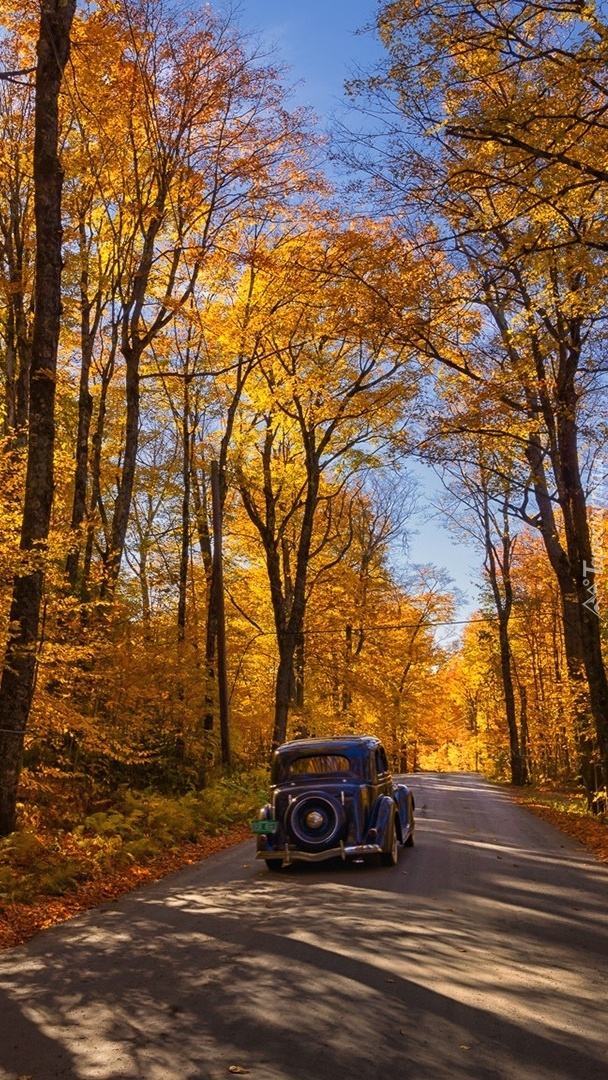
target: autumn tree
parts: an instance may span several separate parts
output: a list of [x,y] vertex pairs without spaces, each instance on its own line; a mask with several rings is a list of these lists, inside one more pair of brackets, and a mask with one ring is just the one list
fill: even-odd
[[[358,477],[353,491],[348,491],[347,516],[341,532],[346,534],[346,542],[337,551],[343,590],[342,604],[344,628],[344,657],[341,684],[337,681],[341,668],[335,666],[336,692],[340,698],[340,710],[347,715],[351,715],[358,662],[364,650],[368,624],[376,622],[387,580],[387,561],[391,543],[396,544],[403,552],[407,543],[409,523],[415,512],[417,489],[411,477],[403,472],[375,468]],[[315,581],[318,587],[320,574]]]
[[[532,782],[556,781],[573,786],[579,778],[579,733],[575,700],[572,696],[566,660],[558,583],[549,565],[541,536],[529,527],[521,526],[510,567],[513,602],[509,630],[510,661],[519,705],[519,714],[526,738],[526,762]],[[462,754],[473,753],[476,766],[500,777],[507,776],[510,751],[500,707],[501,658],[492,598],[487,588],[482,592],[480,607],[471,617],[449,664],[449,691],[456,717],[460,716],[461,728],[460,743]]]
[[[107,599],[114,595],[131,523],[140,439],[146,444],[150,423],[141,375],[161,380],[171,365],[172,351],[161,355],[174,320],[194,299],[218,285],[211,268],[246,262],[247,239],[261,207],[287,202],[310,180],[299,167],[306,154],[303,120],[284,109],[284,93],[276,71],[249,54],[230,19],[207,11],[182,17],[153,3],[132,5],[102,4],[80,10],[71,26],[74,44],[58,122],[40,122],[41,96],[36,120],[54,138],[60,129],[64,167],[65,263],[59,370],[65,455],[73,433],[75,462],[67,575],[72,590],[87,600],[96,586]],[[27,217],[28,147],[22,144],[5,163],[12,199],[1,210],[6,236],[1,255],[5,259],[4,308],[7,414],[11,427],[27,406],[28,345],[17,324],[27,303],[31,251]],[[51,493],[49,469],[43,470],[35,411],[31,431],[28,513],[24,525],[24,551],[47,536]],[[187,509],[192,471],[185,461],[194,439],[186,401],[182,469],[184,492],[179,578],[178,631],[183,637],[185,596],[184,569],[190,536]],[[35,284],[41,291],[45,280],[44,253],[57,272],[57,231],[58,208],[41,223],[40,198],[45,180],[37,169],[39,258]],[[17,130],[16,117],[21,117],[23,135],[29,112],[19,104],[26,91],[19,83],[1,80],[7,103],[7,152]],[[31,403],[49,419],[51,402],[38,403],[39,389],[55,384],[54,360],[47,348]],[[141,587],[145,590],[145,535],[153,532],[152,518],[163,513],[153,503],[136,523],[143,528]],[[32,615],[26,628],[28,679],[32,672],[37,625]],[[190,355],[202,350],[205,334],[196,318],[188,323],[191,336]],[[32,523],[32,490],[36,482],[43,494],[40,523]],[[2,738],[17,747],[11,728],[24,726],[24,717],[15,713]],[[57,189],[58,162],[48,157],[46,181]],[[55,523],[64,522],[63,486],[55,503]],[[5,679],[17,677],[9,646]],[[44,311],[40,300],[37,347],[41,349]],[[20,10],[20,40],[27,41],[27,19]],[[77,425],[70,395],[74,384],[78,401]],[[36,563],[34,578],[39,606],[41,578]],[[130,603],[132,581],[129,567],[125,595]],[[46,624],[62,632],[54,612]],[[61,71],[68,55],[60,50]],[[23,246],[13,258],[17,238]],[[47,437],[45,464],[51,459]]]
[[527,707],[529,735],[529,767],[534,778],[541,779],[548,777],[572,781],[580,768],[581,754],[580,706],[572,692],[577,687],[569,676],[559,589],[555,576],[550,572],[543,543],[538,534],[523,528],[514,561],[514,600],[517,617],[514,621],[512,639],[514,668],[522,704]]
[[528,781],[528,772],[526,759],[527,721],[525,707],[521,709],[518,721],[510,626],[514,600],[513,564],[517,535],[513,533],[511,515],[511,478],[512,472],[503,452],[501,461],[481,438],[473,439],[461,435],[460,461],[443,464],[443,478],[451,501],[450,518],[455,529],[465,529],[477,542],[484,555],[484,570],[491,593],[497,622],[501,677],[506,721],[509,737],[511,782],[519,787]]
[[[361,164],[383,181],[382,200],[398,209],[409,203],[406,230],[422,216],[432,219],[438,229],[436,241],[451,256],[455,275],[462,285],[461,302],[486,312],[474,349],[461,364],[463,400],[482,387],[491,393],[508,439],[516,439],[528,467],[539,514],[530,513],[540,529],[561,587],[565,619],[570,628],[571,677],[580,683],[582,667],[601,771],[608,759],[608,695],[597,614],[589,608],[585,569],[593,564],[579,444],[584,395],[601,390],[599,345],[605,304],[602,245],[597,241],[605,220],[603,178],[593,174],[591,141],[602,132],[594,94],[601,94],[602,30],[594,14],[559,5],[498,4],[479,7],[462,1],[450,5],[382,5],[376,25],[387,50],[386,63],[368,84],[352,87],[368,94],[371,111],[381,103],[386,123],[371,136]],[[493,320],[501,347],[497,358],[488,348],[487,319]],[[429,350],[439,365],[447,362],[440,343]],[[554,503],[559,506],[563,537],[558,541]],[[581,750],[589,736],[581,716]],[[570,160],[576,139],[578,157]],[[381,153],[369,150],[373,141]]]
[[[298,155],[299,121],[283,110],[283,93],[274,71],[249,58],[231,20],[205,11],[182,18],[158,4],[144,1],[136,5],[102,7],[83,20],[75,51],[73,101],[80,103],[70,123],[67,152],[75,170],[73,202],[74,296],[80,310],[82,350],[79,435],[73,522],[76,537],[85,515],[101,524],[100,545],[105,577],[102,592],[109,598],[114,592],[125,545],[135,480],[138,440],[142,417],[142,375],[144,362],[156,371],[159,345],[177,314],[185,309],[215,260],[226,260],[235,239],[235,225],[255,213],[255,207],[296,185],[294,163]],[[99,455],[109,382],[124,377],[125,427],[114,491],[104,491],[99,475]],[[92,351],[102,379],[91,455],[89,442],[91,393],[87,380]],[[110,69],[104,75],[100,40],[110,59]],[[90,497],[88,512],[83,492],[87,471]]]
[[55,378],[61,311],[62,232],[61,215],[62,172],[58,152],[59,123],[58,102],[63,73],[69,57],[71,27],[76,5],[74,0],[41,0],[35,88],[33,171],[36,233],[36,275],[31,363],[28,456],[21,547],[31,558],[29,569],[16,576],[10,615],[12,630],[7,647],[0,686],[0,835],[6,835],[14,829],[18,779],[21,766],[23,742],[32,700],[44,567],[44,547],[49,528],[53,491],[54,408]]
[[0,203],[0,340],[2,344],[0,359],[0,374],[3,390],[3,427],[5,432],[23,431],[27,419],[29,400],[29,374],[31,359],[31,318],[33,275],[33,186],[32,167],[33,137],[33,90],[28,65],[33,62],[33,42],[25,32],[18,36],[14,33],[0,44],[0,69],[14,70],[14,75],[0,82],[0,170],[3,197]]
[[332,516],[328,512],[326,533],[318,540],[313,535],[320,506],[328,507],[349,474],[379,446],[387,447],[394,432],[397,440],[406,408],[416,389],[404,327],[407,317],[400,312],[401,340],[390,342],[391,308],[374,292],[374,282],[393,273],[395,289],[409,309],[412,328],[419,322],[414,301],[422,282],[404,274],[392,261],[390,243],[383,244],[381,231],[368,237],[354,231],[304,234],[287,251],[288,260],[279,270],[276,282],[292,296],[267,328],[258,376],[247,392],[254,420],[249,446],[242,447],[239,484],[243,502],[264,546],[279,650],[276,690],[274,742],[284,741],[293,679],[293,660],[302,632],[311,559],[319,557],[332,530]]

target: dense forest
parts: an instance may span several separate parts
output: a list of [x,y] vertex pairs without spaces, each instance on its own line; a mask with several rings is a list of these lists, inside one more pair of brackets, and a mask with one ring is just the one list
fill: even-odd
[[[213,777],[256,769],[285,737],[363,732],[382,736],[395,769],[477,769],[519,785],[547,780],[583,786],[591,809],[604,810],[608,769],[608,687],[605,668],[606,388],[608,23],[595,3],[449,0],[381,3],[370,12],[384,51],[379,66],[347,84],[352,119],[327,140],[311,113],[291,106],[286,77],[223,7],[155,0],[5,0],[0,20],[0,602],[3,672],[0,687],[0,836],[11,833],[31,804],[65,795],[88,813],[125,788],[180,795],[204,789]],[[404,547],[419,501],[408,467],[413,460],[434,468],[445,491],[440,513],[479,553],[478,607],[465,626],[458,625],[457,596],[444,570],[405,563]]]

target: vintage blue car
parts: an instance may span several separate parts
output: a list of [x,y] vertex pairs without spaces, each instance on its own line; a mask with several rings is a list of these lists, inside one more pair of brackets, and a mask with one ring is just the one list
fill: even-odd
[[276,870],[297,861],[314,862],[334,858],[362,860],[373,856],[389,867],[397,863],[398,845],[414,846],[414,796],[407,786],[393,783],[384,748],[377,738],[369,736],[329,738],[298,739],[283,744],[273,754],[271,769],[271,797],[252,824],[252,831],[257,835],[257,858],[265,860],[269,869]]

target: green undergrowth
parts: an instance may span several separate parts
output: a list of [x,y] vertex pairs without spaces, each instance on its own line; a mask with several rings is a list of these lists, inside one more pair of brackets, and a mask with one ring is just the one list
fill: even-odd
[[540,807],[554,812],[584,819],[590,818],[597,823],[608,825],[608,813],[593,813],[589,807],[585,794],[579,791],[547,789],[542,787],[531,787],[523,789],[518,789],[518,798],[520,802]]
[[582,793],[552,791],[536,788],[518,790],[519,797],[525,802],[533,802],[539,805],[570,814],[583,816],[588,813],[587,802]]
[[0,902],[32,902],[42,896],[61,896],[85,882],[100,879],[106,874],[134,864],[145,864],[167,852],[201,840],[205,837],[222,835],[232,827],[250,821],[266,798],[267,774],[263,769],[216,780],[200,791],[178,796],[163,795],[151,790],[139,791],[125,788],[117,792],[110,805],[89,814],[68,828],[50,830],[34,820],[36,815],[23,815],[30,819],[24,827],[0,842]]

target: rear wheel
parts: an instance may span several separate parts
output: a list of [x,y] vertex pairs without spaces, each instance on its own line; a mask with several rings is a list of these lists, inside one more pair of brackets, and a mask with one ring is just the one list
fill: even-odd
[[396,866],[398,859],[398,842],[396,824],[393,818],[392,826],[389,834],[390,842],[390,846],[388,850],[381,853],[380,857],[382,865],[389,866]]
[[408,835],[408,836],[404,843],[404,847],[413,847],[415,843],[414,837],[414,833],[413,828]]

